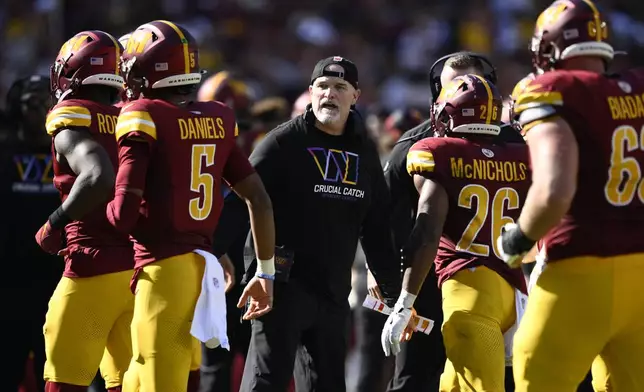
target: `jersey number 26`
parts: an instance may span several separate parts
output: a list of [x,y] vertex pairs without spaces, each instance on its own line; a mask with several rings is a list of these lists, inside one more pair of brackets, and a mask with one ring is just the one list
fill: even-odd
[[[476,207],[476,211],[474,216],[468,224],[456,246],[456,250],[469,253],[475,255],[488,257],[490,254],[490,246],[485,244],[477,243],[475,241],[481,229],[486,222],[489,214],[491,214],[491,227],[489,231],[491,235],[489,242],[492,246],[494,254],[500,259],[500,253],[497,247],[496,240],[501,234],[501,230],[504,225],[510,223],[514,223],[513,219],[502,214],[507,201],[507,210],[520,209],[520,204],[519,195],[515,189],[507,187],[499,189],[495,194],[490,203],[490,198],[489,191],[483,186],[476,184],[469,184],[462,188],[458,198],[458,207],[470,209]],[[476,198],[476,206],[474,206],[473,199]]]

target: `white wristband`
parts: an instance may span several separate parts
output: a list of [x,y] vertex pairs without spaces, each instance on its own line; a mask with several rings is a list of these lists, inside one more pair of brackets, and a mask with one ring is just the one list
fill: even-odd
[[397,303],[398,303],[402,304],[404,308],[412,308],[417,296],[417,295],[412,294],[403,289],[397,301]]
[[275,275],[275,269],[274,256],[267,260],[265,260],[257,259],[257,269],[256,273],[258,274]]

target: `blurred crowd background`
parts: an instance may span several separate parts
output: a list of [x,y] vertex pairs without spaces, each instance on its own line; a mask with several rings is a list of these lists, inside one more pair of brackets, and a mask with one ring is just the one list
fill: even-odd
[[[536,16],[551,0],[222,0],[1,0],[0,5],[0,30],[2,34],[0,60],[0,92],[2,97],[14,79],[34,72],[47,74],[58,49],[65,40],[81,30],[100,29],[119,36],[152,19],[166,18],[186,26],[200,43],[202,67],[212,72],[223,69],[235,71],[243,76],[256,98],[279,95],[291,102],[306,88],[312,68],[316,61],[329,55],[341,55],[353,60],[358,65],[362,90],[361,107],[388,111],[410,105],[426,112],[429,93],[427,86],[427,71],[432,62],[443,54],[466,49],[488,54],[500,71],[499,87],[504,94],[509,94],[514,84],[531,69],[527,48]],[[605,0],[597,2],[610,24],[611,40],[616,49],[629,52],[629,59],[621,59],[619,63],[641,63],[644,56],[644,2],[631,0]]]

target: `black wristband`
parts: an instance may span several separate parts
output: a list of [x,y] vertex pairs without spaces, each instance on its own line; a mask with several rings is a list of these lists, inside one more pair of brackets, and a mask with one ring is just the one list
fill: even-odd
[[50,226],[55,229],[60,229],[64,227],[64,226],[73,220],[67,216],[64,212],[61,206],[51,214],[48,219]]
[[401,291],[401,282],[397,283],[388,283],[379,283],[378,285],[383,295],[385,304],[390,307],[393,308],[393,307],[399,296]]
[[536,242],[525,235],[522,231],[518,225],[511,230],[507,231],[505,235],[502,238],[503,244],[503,248],[505,252],[511,255],[517,255],[522,254],[529,251],[533,247]]

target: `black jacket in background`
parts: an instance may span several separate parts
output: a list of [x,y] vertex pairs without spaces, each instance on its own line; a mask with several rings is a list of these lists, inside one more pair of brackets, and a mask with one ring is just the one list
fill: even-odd
[[[339,137],[326,134],[315,127],[313,113],[309,111],[302,115],[281,125],[266,136],[251,155],[250,160],[261,178],[273,203],[276,231],[276,245],[294,251],[296,259],[289,278],[305,283],[307,287],[339,304],[346,303],[351,287],[351,269],[359,239],[362,243],[369,266],[389,300],[397,298],[400,288],[400,267],[391,236],[391,229],[388,211],[389,197],[376,148],[364,131],[361,120],[355,113],[351,114],[345,133]],[[245,205],[235,194],[227,196],[214,241],[215,254],[225,253],[240,231],[247,230],[248,218]],[[255,266],[247,259],[247,276],[253,274]],[[254,256],[250,237],[248,255]]]

